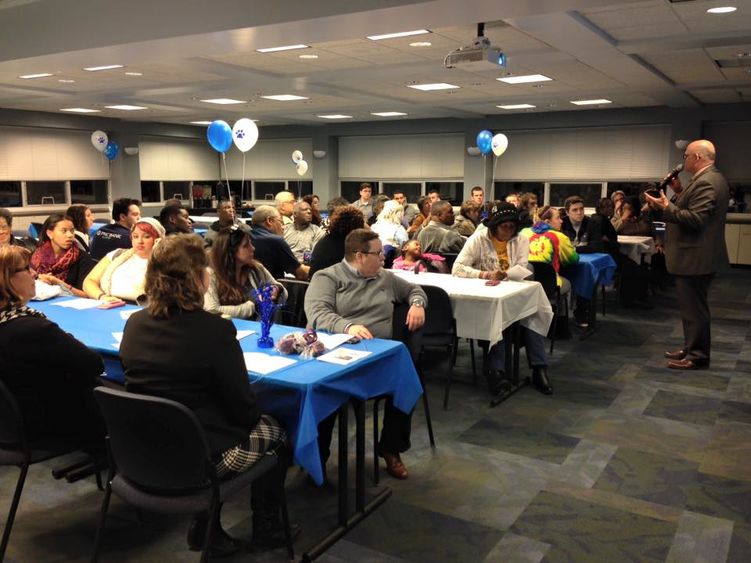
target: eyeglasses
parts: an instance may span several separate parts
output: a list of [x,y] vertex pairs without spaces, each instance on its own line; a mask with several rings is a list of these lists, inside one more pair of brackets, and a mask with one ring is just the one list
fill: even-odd
[[383,250],[379,250],[381,251],[358,251],[362,254],[379,255],[377,256],[385,257],[385,254]]

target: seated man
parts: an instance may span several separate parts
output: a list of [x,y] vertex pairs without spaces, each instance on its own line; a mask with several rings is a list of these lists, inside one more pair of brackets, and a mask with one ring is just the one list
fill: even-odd
[[309,262],[311,253],[314,247],[325,234],[325,231],[312,223],[312,208],[306,201],[299,201],[294,204],[293,219],[293,223],[289,224],[284,227],[284,239],[288,244],[294,255],[300,263],[304,263],[304,256],[307,251],[307,262]]
[[[529,242],[527,238],[518,234],[519,226],[519,213],[515,206],[504,202],[498,205],[496,209],[485,222],[486,229],[479,229],[470,237],[453,265],[452,274],[458,277],[477,278],[491,280],[502,280],[507,277],[506,270],[516,265],[528,268]],[[524,328],[521,336],[524,340],[528,361],[533,370],[532,377],[534,385],[544,394],[552,394],[553,390],[547,375],[547,359],[544,348],[544,336]],[[490,393],[492,397],[491,405],[498,404],[508,393],[509,384],[505,379],[505,342],[500,341],[490,349],[488,359],[489,368],[486,376]]]
[[252,243],[255,248],[255,259],[261,262],[274,278],[279,279],[284,278],[285,272],[292,274],[297,279],[304,281],[308,279],[309,267],[299,263],[289,246],[282,236],[283,232],[282,219],[278,210],[272,206],[262,205],[255,210],[252,220],[253,227],[250,234]]
[[[229,227],[237,223],[235,207],[234,202],[228,199],[223,199],[218,203],[217,210],[218,220],[212,223],[207,230],[205,237],[205,246],[209,248],[217,237],[219,232],[224,228]],[[239,223],[245,227],[247,226],[242,223]]]
[[104,226],[97,230],[92,239],[90,249],[91,258],[98,261],[108,253],[119,248],[131,249],[131,231],[140,218],[140,201],[129,198],[121,198],[113,201],[112,214],[113,223]]
[[459,215],[455,216],[454,228],[459,234],[465,237],[471,236],[475,231],[480,222],[483,205],[472,200],[468,200],[462,204]]
[[187,209],[183,208],[179,205],[166,205],[161,211],[159,217],[159,221],[165,229],[167,235],[183,233],[193,233],[193,225],[188,213]]
[[564,202],[564,206],[566,213],[561,226],[561,232],[567,236],[575,246],[584,246],[588,243],[587,233],[590,219],[585,214],[585,208],[583,199],[579,196],[574,195],[567,198]]
[[431,213],[428,224],[422,228],[417,237],[420,242],[424,252],[445,253],[456,253],[460,252],[466,240],[455,230],[452,228],[454,224],[454,215],[452,207],[450,203],[446,201],[438,200],[431,205]]
[[285,226],[293,223],[293,212],[296,199],[294,193],[287,191],[283,191],[276,194],[275,197],[276,207],[280,214],[283,221],[283,225]]
[[[305,297],[305,311],[310,327],[337,333],[346,333],[361,339],[382,338],[392,338],[393,303],[410,302],[406,324],[410,331],[418,330],[424,323],[427,300],[425,292],[421,288],[406,281],[383,269],[384,258],[382,245],[377,234],[367,229],[355,229],[345,238],[345,259],[335,265],[317,272],[313,277]],[[399,479],[407,479],[408,473],[399,455],[410,447],[410,428],[411,414],[406,414],[395,408],[389,399],[386,404],[383,428],[379,445],[380,455],[385,459],[388,473]],[[330,442],[336,415],[330,416],[319,424],[319,447],[324,465],[329,455]]]

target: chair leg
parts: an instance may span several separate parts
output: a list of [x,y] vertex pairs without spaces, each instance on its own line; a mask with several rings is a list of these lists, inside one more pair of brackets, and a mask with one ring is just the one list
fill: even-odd
[[379,483],[379,466],[378,443],[379,415],[378,413],[381,399],[377,398],[374,402],[373,407],[373,480],[376,487]]
[[2,542],[0,545],[0,561],[3,561],[17,510],[27,474],[29,465],[28,460],[21,466],[21,470],[17,484],[12,501],[5,528],[3,533]]
[[294,561],[294,551],[292,538],[287,503],[285,488],[283,483],[279,494],[279,498],[281,506],[282,520],[284,528],[288,554],[290,561]]
[[469,341],[470,347],[471,359],[473,379],[473,385],[476,385],[477,381],[477,376],[476,365],[474,345],[474,339],[468,339]]
[[102,504],[99,524],[97,530],[95,538],[93,554],[92,555],[92,563],[97,563],[100,549],[101,539],[104,533],[106,518],[112,491],[109,482],[108,482],[105,488],[105,492]]
[[[418,374],[423,390],[422,398],[429,438],[431,447],[435,448],[435,442],[429,405],[428,396],[424,383],[421,370],[418,369]],[[449,372],[452,368],[451,363],[451,350],[449,350]]]
[[219,515],[221,504],[216,498],[212,498],[207,525],[204,544],[201,556],[200,563],[206,563],[209,561],[210,553],[210,547],[213,540],[214,532],[219,526]]
[[558,316],[559,310],[559,303],[555,303],[557,304],[553,310],[554,314],[552,322],[551,331],[551,341],[549,353],[551,356],[553,353],[554,345],[556,336]]

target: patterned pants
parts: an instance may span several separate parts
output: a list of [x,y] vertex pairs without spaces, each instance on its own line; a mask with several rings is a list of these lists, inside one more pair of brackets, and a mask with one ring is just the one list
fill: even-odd
[[224,452],[220,461],[215,465],[218,477],[226,477],[232,472],[239,473],[248,469],[265,455],[278,455],[279,451],[286,447],[287,441],[286,431],[272,416],[263,414],[256,425],[250,433],[246,441]]

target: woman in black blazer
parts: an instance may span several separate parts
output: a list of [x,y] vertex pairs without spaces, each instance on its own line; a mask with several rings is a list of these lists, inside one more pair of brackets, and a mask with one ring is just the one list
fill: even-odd
[[[200,238],[195,235],[180,234],[167,238],[154,249],[147,268],[145,290],[148,300],[148,307],[132,315],[126,325],[120,351],[128,390],[167,398],[178,402],[193,410],[206,433],[219,476],[225,478],[249,468],[264,455],[277,455],[281,458],[278,470],[254,481],[252,487],[253,545],[257,547],[278,547],[286,544],[280,518],[280,505],[276,492],[283,486],[289,455],[285,431],[273,417],[259,413],[248,378],[243,356],[232,322],[203,310],[204,294],[208,288],[207,258]],[[212,555],[225,555],[238,550],[242,545],[220,529],[215,532]],[[202,549],[208,514],[195,516],[188,535],[190,549]]]

